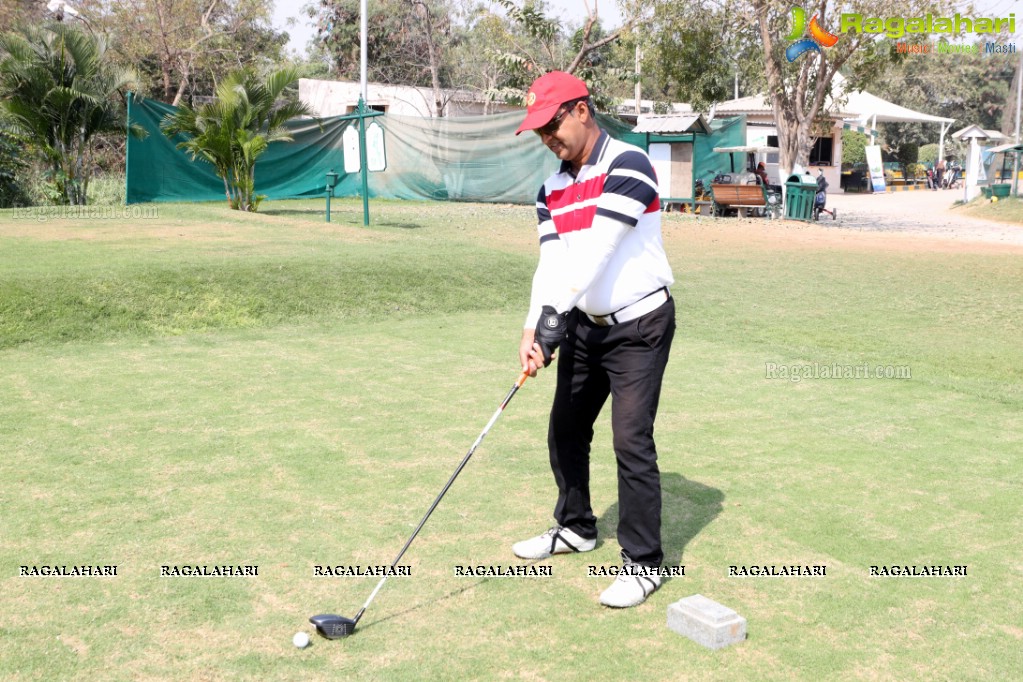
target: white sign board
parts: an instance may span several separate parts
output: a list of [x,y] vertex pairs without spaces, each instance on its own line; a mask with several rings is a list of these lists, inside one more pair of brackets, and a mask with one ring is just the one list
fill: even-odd
[[[368,171],[373,172],[379,172],[386,169],[386,154],[383,128],[378,122],[372,121],[367,125],[366,134],[366,146],[368,161]],[[354,122],[345,128],[342,134],[342,141],[345,173],[358,173],[361,169],[361,157],[359,147],[359,133],[358,122]]]
[[869,173],[872,192],[886,192],[884,172],[881,154],[881,149],[879,145],[868,145],[864,147]]
[[747,146],[764,147],[768,146],[768,131],[760,129],[751,129],[747,128]]
[[342,134],[344,169],[346,173],[358,173],[361,169],[361,164],[359,144],[358,123],[353,123],[345,128]]
[[386,170],[386,154],[383,127],[375,119],[368,124],[366,131],[366,142],[368,162],[368,168],[370,172],[380,172]]

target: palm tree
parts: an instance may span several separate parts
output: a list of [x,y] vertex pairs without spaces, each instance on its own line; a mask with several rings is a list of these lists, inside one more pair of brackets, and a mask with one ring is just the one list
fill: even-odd
[[175,146],[189,153],[192,159],[208,162],[223,181],[228,205],[233,209],[255,212],[263,196],[255,194],[255,162],[272,142],[293,140],[285,124],[290,119],[311,113],[308,107],[300,102],[281,99],[285,89],[298,80],[299,72],[292,67],[272,72],[262,80],[250,70],[242,69],[229,74],[216,88],[214,101],[195,108],[181,105],[174,113],[166,115],[160,129],[169,137],[180,135],[185,137]]
[[[107,133],[123,133],[126,124],[124,101],[125,94],[138,80],[132,71],[115,67],[107,60],[105,39],[74,25],[53,22],[39,27],[30,27],[0,36],[0,104],[16,127],[25,134],[46,160],[56,192],[56,201],[66,204],[85,205],[91,172],[91,159],[96,136]],[[145,134],[139,127],[133,127],[131,133],[139,135]]]

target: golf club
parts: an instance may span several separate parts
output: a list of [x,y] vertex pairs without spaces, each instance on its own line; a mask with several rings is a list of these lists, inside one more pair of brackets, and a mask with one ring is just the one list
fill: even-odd
[[[391,570],[395,568],[432,513],[496,421],[512,398],[528,377],[524,371],[518,378],[497,409],[459,464],[414,531],[391,564]],[[334,614],[323,614],[312,616],[309,620],[316,628],[318,633],[328,639],[337,639],[347,637],[353,633],[357,624],[387,579],[386,574],[378,583],[366,601],[353,619]]]

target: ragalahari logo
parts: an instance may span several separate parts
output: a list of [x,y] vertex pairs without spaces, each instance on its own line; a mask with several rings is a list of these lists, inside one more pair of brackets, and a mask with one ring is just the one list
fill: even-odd
[[[812,51],[820,52],[822,47],[832,48],[837,42],[839,38],[821,27],[817,15],[813,16],[807,28],[806,11],[799,7],[792,7],[791,31],[786,40],[795,41],[786,49],[786,56],[789,62],[793,62],[804,53]],[[804,34],[808,31],[809,37],[805,39]]]

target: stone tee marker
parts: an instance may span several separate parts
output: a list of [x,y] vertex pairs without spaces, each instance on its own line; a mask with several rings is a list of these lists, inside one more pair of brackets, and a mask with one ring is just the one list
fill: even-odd
[[667,624],[668,628],[708,648],[717,649],[742,641],[746,638],[747,621],[731,609],[701,595],[697,594],[685,598],[668,606],[667,615]]

